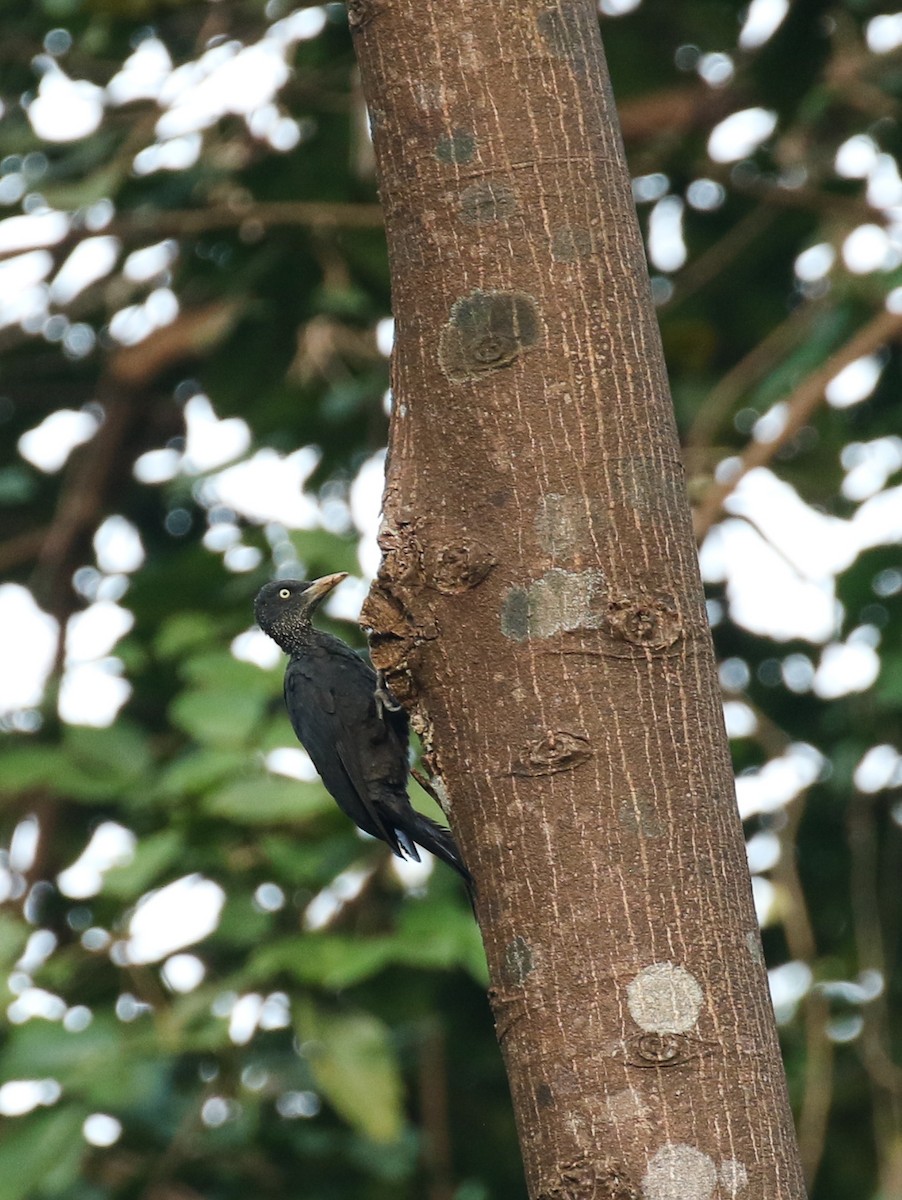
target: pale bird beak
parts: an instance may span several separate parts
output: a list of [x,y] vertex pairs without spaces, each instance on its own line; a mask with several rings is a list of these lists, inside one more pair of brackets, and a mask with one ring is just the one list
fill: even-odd
[[310,587],[306,590],[305,595],[307,606],[317,605],[340,583],[348,576],[348,572],[340,572],[321,577],[311,583]]

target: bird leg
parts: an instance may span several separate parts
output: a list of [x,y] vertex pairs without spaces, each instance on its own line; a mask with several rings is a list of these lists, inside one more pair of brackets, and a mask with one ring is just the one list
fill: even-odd
[[442,802],[434,786],[429,778],[416,768],[411,767],[410,774],[424,791],[433,799],[442,811],[445,811]]
[[376,681],[375,700],[377,713],[382,720],[386,712],[395,713],[402,710],[402,704],[393,696],[385,679],[382,669],[376,671]]

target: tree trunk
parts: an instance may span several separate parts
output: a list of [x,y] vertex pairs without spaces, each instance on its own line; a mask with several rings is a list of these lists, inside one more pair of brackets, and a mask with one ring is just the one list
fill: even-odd
[[733,778],[661,347],[593,2],[578,0],[351,0],[350,14],[372,126],[388,234],[395,308],[394,394],[381,571],[366,608],[375,660],[414,716],[478,890],[477,907],[492,976],[491,1000],[512,1092],[531,1197],[541,1200],[795,1200],[804,1195],[733,790]]

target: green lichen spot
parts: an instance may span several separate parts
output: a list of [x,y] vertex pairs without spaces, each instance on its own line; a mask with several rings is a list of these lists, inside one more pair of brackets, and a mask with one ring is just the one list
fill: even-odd
[[553,258],[560,262],[569,262],[589,256],[592,252],[593,244],[591,232],[586,228],[578,226],[562,226],[552,231],[551,249]]
[[449,322],[442,329],[439,351],[440,363],[446,375],[455,383],[477,378],[515,362],[522,352],[537,343],[539,336],[538,308],[534,299],[525,293],[474,291],[454,304]]
[[527,638],[545,638],[564,631],[582,628],[597,628],[601,623],[603,611],[602,599],[605,588],[604,574],[598,569],[576,572],[554,568],[530,584],[528,588],[516,587],[509,592],[502,608],[501,619],[502,633],[513,640],[521,641]]
[[517,211],[517,201],[514,191],[507,185],[500,182],[483,181],[466,187],[460,196],[459,209],[460,218],[465,224],[474,225],[488,224],[509,219]]
[[529,632],[529,601],[528,592],[523,587],[516,587],[511,589],[504,601],[501,614],[501,628],[504,635],[512,640],[519,641],[525,640]]
[[476,140],[474,135],[467,130],[455,129],[451,134],[443,136],[436,145],[435,155],[438,160],[447,164],[465,164],[471,162],[474,157],[476,148]]

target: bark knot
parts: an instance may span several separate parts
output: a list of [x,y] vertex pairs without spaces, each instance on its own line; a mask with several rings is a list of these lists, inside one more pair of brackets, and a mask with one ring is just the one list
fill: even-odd
[[674,596],[664,591],[610,597],[606,612],[606,623],[611,634],[633,644],[651,650],[664,650],[675,644],[683,634],[681,616]]
[[585,735],[562,730],[548,730],[544,736],[528,743],[521,749],[511,769],[511,774],[519,776],[539,776],[574,769],[593,756],[589,740]]
[[712,1052],[713,1046],[699,1038],[680,1033],[653,1033],[640,1034],[628,1039],[624,1046],[624,1057],[627,1065],[642,1068],[669,1068],[683,1066]]

